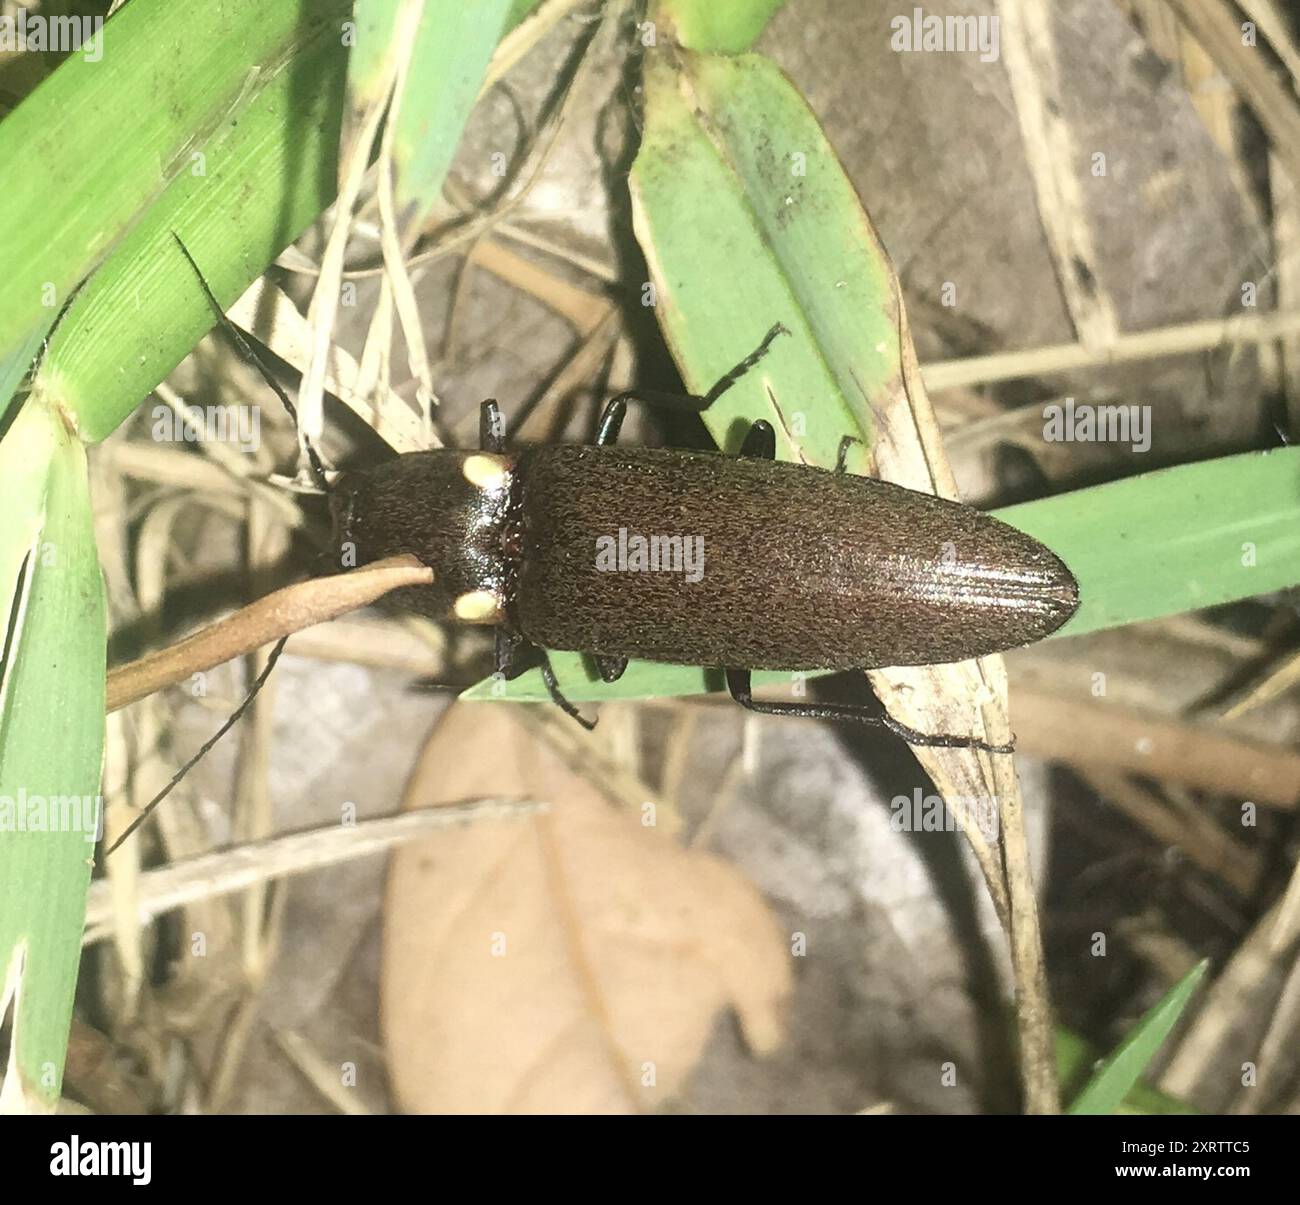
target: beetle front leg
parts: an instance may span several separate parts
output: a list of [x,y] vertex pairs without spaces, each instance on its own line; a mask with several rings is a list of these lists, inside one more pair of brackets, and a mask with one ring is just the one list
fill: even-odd
[[684,394],[641,390],[622,393],[608,402],[602,415],[595,442],[597,446],[607,446],[616,443],[629,401],[698,413],[704,412],[724,393],[762,359],[777,335],[790,333],[783,324],[777,323],[770,329],[756,348],[722,377],[704,395]]
[[573,704],[569,702],[560,690],[546,650],[534,644],[523,636],[497,626],[495,633],[495,660],[496,672],[506,681],[513,680],[529,669],[538,668],[551,699],[563,711],[589,731],[595,728],[597,721],[586,719]]
[[498,625],[494,631],[494,653],[495,673],[500,674],[505,681],[512,681],[537,664],[535,654],[537,647],[523,637]]
[[896,720],[882,707],[878,714],[867,708],[844,704],[800,704],[755,700],[752,695],[751,671],[746,669],[727,669],[725,673],[728,692],[740,706],[755,713],[850,722],[886,727],[910,745],[921,747],[968,748],[996,754],[1011,754],[1015,744],[997,745],[969,736],[938,735],[922,733]]
[[503,453],[505,446],[505,423],[495,398],[491,398],[481,402],[480,413],[480,450],[491,453]]

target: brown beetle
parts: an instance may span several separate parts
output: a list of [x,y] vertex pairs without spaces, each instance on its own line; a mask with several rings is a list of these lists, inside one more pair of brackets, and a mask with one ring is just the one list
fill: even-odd
[[754,422],[737,458],[708,452],[617,447],[617,437],[629,400],[703,410],[762,357],[783,327],[777,325],[755,351],[701,397],[627,392],[607,404],[594,445],[535,446],[507,454],[495,401],[483,403],[480,452],[444,450],[405,454],[372,468],[345,473],[331,492],[337,543],[347,566],[408,552],[435,571],[435,584],[402,592],[404,604],[434,618],[497,625],[497,670],[508,679],[539,666],[554,701],[581,720],[559,691],[544,649],[578,650],[593,655],[603,680],[616,681],[631,656],[663,662],[725,667],[728,690],[751,710],[886,724],[913,743],[1008,751],[971,738],[926,735],[860,707],[756,701],[749,690],[751,670],[824,670],[947,663],[1032,643],[1058,629],[1078,608],[1078,583],[1060,559],[1040,542],[971,507],[843,471],[846,439],[835,471],[774,461],[775,435],[768,422]]

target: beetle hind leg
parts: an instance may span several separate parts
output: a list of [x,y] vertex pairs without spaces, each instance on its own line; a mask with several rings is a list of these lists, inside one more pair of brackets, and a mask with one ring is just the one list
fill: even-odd
[[553,702],[563,711],[588,731],[593,731],[597,723],[596,719],[587,719],[560,691],[556,677],[545,650],[539,650],[539,666],[544,683]]
[[899,736],[910,745],[921,747],[969,748],[995,754],[1011,754],[1015,744],[995,745],[974,737],[922,733],[894,719],[883,706],[878,713],[868,708],[845,704],[801,704],[755,700],[752,695],[750,670],[745,669],[726,669],[725,674],[728,691],[734,701],[744,708],[757,713],[852,722],[884,727]]

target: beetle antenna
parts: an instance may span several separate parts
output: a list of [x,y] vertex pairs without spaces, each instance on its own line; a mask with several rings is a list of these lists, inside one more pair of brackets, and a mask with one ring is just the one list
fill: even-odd
[[206,755],[243,715],[265,684],[288,640],[288,636],[283,636],[275,643],[262,670],[252,684],[244,699],[218,729],[182,767],[176,772],[168,783],[152,798],[105,852],[103,856],[108,857],[129,837],[135,832],[192,768]]
[[[214,294],[194,258],[176,232],[171,230],[172,236],[196,275],[206,298],[217,317],[219,326],[232,338],[243,358],[255,368],[266,383],[276,394],[296,427],[300,429],[297,409],[283,388],[271,373],[238,326],[229,319]],[[304,436],[302,442],[306,450],[313,474],[324,492],[328,492],[329,484],[322,461],[311,441]]]

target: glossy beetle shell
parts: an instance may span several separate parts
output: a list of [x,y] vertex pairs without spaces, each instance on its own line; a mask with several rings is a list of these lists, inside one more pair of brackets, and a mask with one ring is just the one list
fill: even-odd
[[[515,627],[540,646],[687,664],[787,670],[857,668],[949,662],[1035,642],[1060,627],[1077,609],[1078,586],[1066,566],[1040,542],[972,508],[876,480],[785,463],[674,450],[561,446],[526,449],[517,458],[514,491],[523,541],[508,611]],[[695,583],[677,571],[601,571],[595,562],[598,539],[629,533],[702,540],[703,570]]]

